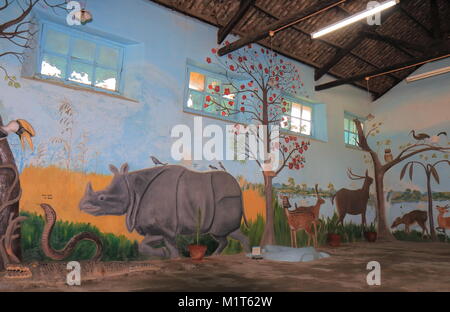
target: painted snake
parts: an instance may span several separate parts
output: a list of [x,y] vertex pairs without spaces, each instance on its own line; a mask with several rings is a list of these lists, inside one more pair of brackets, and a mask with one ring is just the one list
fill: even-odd
[[83,240],[90,240],[96,244],[96,253],[92,259],[92,260],[97,261],[101,258],[103,249],[103,245],[99,237],[93,233],[89,232],[82,232],[72,237],[63,249],[57,250],[53,249],[50,245],[49,240],[54,226],[56,221],[56,213],[52,207],[48,204],[40,204],[41,208],[44,210],[46,223],[45,223],[42,235],[41,242],[41,246],[46,256],[54,260],[62,260],[66,258],[71,254],[78,243]]

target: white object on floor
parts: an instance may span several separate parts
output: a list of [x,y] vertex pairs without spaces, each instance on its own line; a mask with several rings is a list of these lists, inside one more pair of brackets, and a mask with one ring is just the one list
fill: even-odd
[[[324,258],[330,257],[330,255],[323,252],[319,252],[312,247],[298,248],[294,248],[283,246],[268,245],[262,248],[262,258],[268,260],[278,261],[297,262],[306,262]],[[248,254],[247,256],[252,257],[252,254]]]

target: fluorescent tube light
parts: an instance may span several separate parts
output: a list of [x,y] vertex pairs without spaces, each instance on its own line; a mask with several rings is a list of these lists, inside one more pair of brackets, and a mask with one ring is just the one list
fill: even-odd
[[312,38],[317,38],[324,35],[344,27],[363,19],[380,12],[391,7],[396,5],[400,0],[390,0],[385,2],[384,2],[377,6],[366,10],[356,14],[344,19],[343,20],[331,25],[311,34]]
[[444,74],[450,72],[450,66],[449,66],[447,67],[446,67],[428,72],[412,76],[406,78],[406,80],[408,83],[423,79],[432,77],[438,75]]

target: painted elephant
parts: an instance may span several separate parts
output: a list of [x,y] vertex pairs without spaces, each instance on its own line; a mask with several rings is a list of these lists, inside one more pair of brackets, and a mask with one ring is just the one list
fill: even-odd
[[[219,244],[214,254],[220,253],[227,245],[227,235],[238,240],[243,244],[245,250],[249,251],[249,241],[240,231],[241,220],[244,215],[241,190],[236,180],[228,173],[221,171],[195,172],[179,165],[166,165],[132,172],[128,172],[128,164],[123,164],[119,171],[114,165],[109,166],[114,175],[112,182],[106,189],[99,191],[94,191],[90,183],[87,184],[85,195],[81,200],[79,206],[81,210],[95,216],[106,215],[126,215],[126,224],[130,233],[134,230],[145,237],[138,247],[141,254],[164,257],[178,257],[179,253],[175,242],[177,234],[188,235],[196,233],[198,208],[201,212],[200,232],[212,234]],[[162,241],[166,244],[164,248],[156,248]]]

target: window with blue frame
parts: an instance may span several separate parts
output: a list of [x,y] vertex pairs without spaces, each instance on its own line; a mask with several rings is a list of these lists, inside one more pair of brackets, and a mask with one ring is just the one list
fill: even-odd
[[40,53],[38,65],[38,72],[42,78],[56,79],[66,83],[87,86],[94,89],[116,93],[120,92],[121,77],[124,49],[121,45],[99,37],[73,30],[67,27],[49,24],[43,24],[40,45]]
[[237,92],[236,90],[226,78],[225,76],[213,73],[209,73],[203,70],[198,70],[194,68],[189,68],[188,73],[188,86],[187,97],[184,106],[185,111],[187,111],[213,117],[218,117],[226,119],[235,120],[239,119],[235,111],[239,109],[238,105]]
[[346,145],[358,147],[358,135],[355,122],[354,121],[355,117],[356,119],[357,117],[348,113],[345,113],[344,118],[344,141]]
[[312,136],[313,132],[313,110],[312,106],[302,103],[298,100],[285,99],[285,103],[284,107],[286,111],[281,120],[281,128],[283,129],[301,134],[301,135]]

